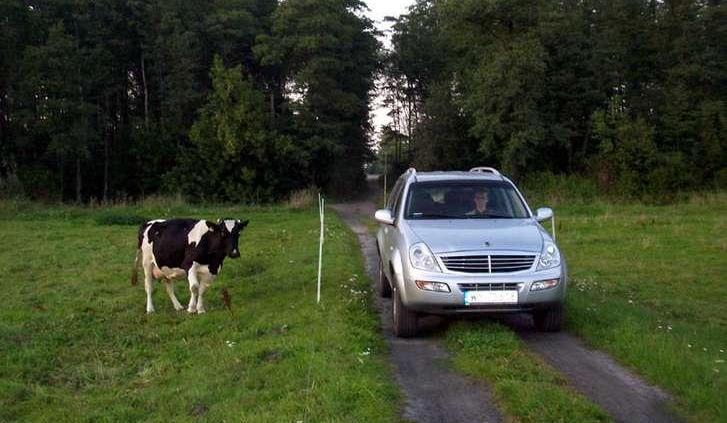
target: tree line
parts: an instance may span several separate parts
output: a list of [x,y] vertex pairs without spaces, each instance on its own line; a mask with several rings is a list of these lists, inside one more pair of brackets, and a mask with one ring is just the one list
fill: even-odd
[[363,181],[363,163],[371,158],[369,103],[379,48],[371,21],[363,17],[363,2],[356,0],[201,0],[0,0],[0,190],[42,199],[72,201],[107,200],[180,192],[192,199],[255,202],[277,200],[295,189],[315,185],[335,194],[352,193]]
[[382,131],[382,150],[397,171],[410,165],[425,169],[461,169],[484,164],[500,167],[516,178],[539,172],[588,175],[606,191],[631,195],[727,185],[727,5],[718,0],[418,0],[406,14],[394,19],[392,49],[387,55],[384,68],[386,101],[392,108],[393,123]]

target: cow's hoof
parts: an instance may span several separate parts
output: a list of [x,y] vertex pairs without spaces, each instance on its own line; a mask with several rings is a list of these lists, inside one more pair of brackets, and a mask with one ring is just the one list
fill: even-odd
[[174,308],[176,311],[180,311],[184,310],[184,307],[180,305],[175,305]]
[[147,309],[146,312],[148,314],[152,314],[156,311],[153,309]]
[[196,313],[196,309],[192,308],[188,308],[187,311],[189,314],[193,314]]
[[206,311],[205,309],[197,309],[197,313],[199,314],[203,314],[207,312]]

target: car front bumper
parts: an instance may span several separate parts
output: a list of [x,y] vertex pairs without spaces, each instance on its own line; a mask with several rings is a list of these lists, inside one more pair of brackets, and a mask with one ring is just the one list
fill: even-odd
[[[563,304],[568,281],[565,263],[558,267],[537,272],[531,271],[508,274],[460,274],[427,272],[409,268],[404,270],[400,293],[403,304],[408,308],[421,312],[435,314],[503,313],[508,312],[529,312],[556,307]],[[513,289],[517,290],[517,303],[497,304],[465,304],[465,288],[460,285],[483,284],[501,284],[516,284]],[[449,286],[450,292],[440,292],[424,290],[416,286],[415,280],[445,283]],[[531,287],[534,282],[558,278],[559,282],[555,287],[537,291],[530,291]]]

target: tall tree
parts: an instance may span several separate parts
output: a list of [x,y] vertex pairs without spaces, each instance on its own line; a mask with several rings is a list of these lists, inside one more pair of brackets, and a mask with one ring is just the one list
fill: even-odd
[[0,43],[3,47],[0,51],[0,180],[11,176],[15,165],[10,144],[12,139],[11,130],[11,115],[15,106],[14,101],[13,84],[17,82],[21,60],[25,46],[31,41],[32,28],[27,8],[15,0],[0,0]]
[[376,67],[378,43],[375,38],[371,21],[360,14],[365,4],[357,0],[290,0],[280,4],[276,12],[271,36],[261,38],[258,49],[263,65],[283,65],[289,100],[296,116],[296,132],[311,153],[310,176],[316,184],[338,194],[349,194],[363,184],[363,163],[370,159],[369,132],[369,95],[373,85],[373,74]]
[[566,0],[557,2],[512,0],[457,1],[448,0],[420,0],[394,25],[394,41],[387,68],[388,86],[399,90],[390,96],[418,106],[413,133],[414,162],[432,168],[464,167],[461,153],[449,157],[446,152],[469,152],[473,161],[502,167],[512,176],[539,171],[590,173],[610,189],[619,184],[632,194],[683,189],[701,183],[710,183],[726,170],[724,128],[727,50],[727,23],[725,7],[722,1],[677,0],[662,2],[650,0]]
[[267,110],[263,93],[257,90],[240,65],[228,69],[224,67],[221,59],[216,57],[211,72],[213,88],[200,112],[200,117],[191,129],[190,135],[192,144],[182,157],[182,163],[171,176],[170,182],[201,198],[210,199],[255,202],[279,198],[291,189],[302,185],[298,170],[304,166],[305,157],[290,138],[274,131],[266,117]]
[[[33,160],[56,161],[59,169],[55,177],[58,181],[59,193],[62,199],[65,188],[64,177],[68,168],[67,164],[71,161],[75,181],[74,188],[74,197],[78,203],[82,200],[83,179],[82,164],[89,156],[89,147],[96,139],[98,135],[92,125],[94,106],[87,102],[88,81],[83,78],[81,71],[86,63],[86,56],[88,52],[82,49],[77,38],[69,34],[61,21],[50,27],[48,38],[43,45],[36,47],[28,47],[25,52],[22,87],[23,87],[23,102],[27,106],[25,118],[33,121],[34,125],[29,128],[26,142],[33,144],[33,148],[23,150],[35,157],[28,157],[24,162],[34,168]],[[35,181],[42,184],[46,181]]]

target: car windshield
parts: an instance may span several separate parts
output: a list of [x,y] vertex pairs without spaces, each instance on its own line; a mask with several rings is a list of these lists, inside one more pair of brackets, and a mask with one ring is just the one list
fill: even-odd
[[529,217],[527,210],[515,189],[508,183],[504,181],[439,181],[435,182],[420,182],[412,184],[408,193],[405,219],[467,219],[504,218],[508,219]]

